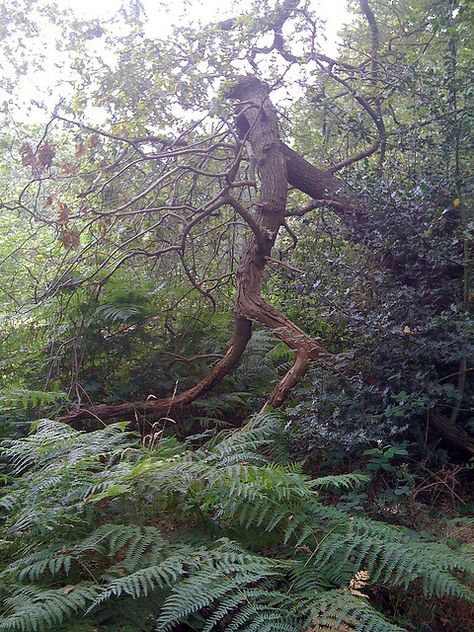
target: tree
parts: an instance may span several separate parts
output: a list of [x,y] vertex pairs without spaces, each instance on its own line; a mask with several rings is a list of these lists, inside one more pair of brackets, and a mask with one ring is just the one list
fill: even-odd
[[[264,275],[269,268],[289,265],[274,255],[275,244],[289,252],[297,242],[297,218],[310,217],[314,210],[330,211],[346,231],[349,242],[368,247],[374,222],[368,197],[333,174],[363,164],[363,170],[382,180],[387,159],[404,161],[399,146],[390,137],[406,129],[407,105],[418,89],[409,82],[414,62],[412,46],[422,34],[427,47],[442,47],[449,32],[442,30],[449,19],[458,23],[461,40],[468,7],[447,2],[404,3],[402,10],[360,0],[350,40],[338,60],[325,55],[317,48],[318,22],[308,3],[289,0],[278,4],[257,1],[249,14],[200,30],[179,28],[169,40],[159,43],[145,39],[138,28],[129,32],[116,53],[117,64],[112,68],[82,53],[76,66],[80,76],[76,103],[59,107],[39,144],[23,143],[22,160],[33,176],[20,195],[20,208],[55,235],[66,251],[59,264],[44,272],[37,289],[40,302],[88,287],[98,296],[121,268],[151,272],[166,280],[178,262],[190,289],[213,307],[234,300],[235,326],[229,349],[201,382],[186,391],[162,399],[113,405],[82,406],[65,418],[70,421],[91,416],[133,418],[137,412],[161,412],[188,404],[208,391],[236,366],[251,336],[252,322],[260,322],[295,353],[294,363],[269,396],[267,405],[278,406],[315,358],[331,365],[331,356],[322,345],[264,299]],[[296,131],[272,103],[270,92],[283,88],[295,104],[293,112],[321,124],[316,157],[313,146],[305,147],[305,154],[327,166],[315,167],[281,140]],[[451,114],[456,116],[465,109],[465,96],[454,99],[452,90],[448,110],[427,118],[426,126]],[[87,106],[92,103],[108,113],[103,127],[86,121]],[[442,5],[446,18],[437,24],[433,13]],[[395,30],[381,30],[379,16]],[[240,249],[238,266],[235,270],[235,252]],[[228,100],[238,102],[232,113]],[[423,94],[419,101],[430,100],[430,94]],[[48,139],[60,123],[64,127]],[[323,158],[324,140],[329,151]],[[312,198],[307,205],[302,194]],[[71,135],[76,148],[71,152]]]

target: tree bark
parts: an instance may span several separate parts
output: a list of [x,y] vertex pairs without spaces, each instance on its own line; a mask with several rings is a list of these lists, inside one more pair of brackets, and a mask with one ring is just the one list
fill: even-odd
[[359,219],[366,213],[366,209],[355,199],[345,195],[345,184],[334,176],[330,171],[325,171],[315,167],[299,154],[281,142],[283,154],[286,162],[288,183],[317,201],[320,206],[327,206],[344,219],[356,217]]
[[474,455],[474,438],[466,432],[459,426],[448,418],[434,411],[431,411],[429,419],[431,426],[445,439],[454,446],[459,449],[472,455]]

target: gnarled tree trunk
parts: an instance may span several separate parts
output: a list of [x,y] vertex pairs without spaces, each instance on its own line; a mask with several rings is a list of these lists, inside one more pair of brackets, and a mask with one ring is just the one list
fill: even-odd
[[[240,136],[249,143],[258,165],[260,180],[260,194],[255,213],[243,208],[238,201],[229,196],[222,201],[233,206],[247,222],[253,232],[243,247],[237,272],[236,313],[234,329],[229,349],[205,378],[193,387],[172,397],[129,403],[81,408],[63,417],[64,421],[70,422],[87,418],[111,419],[116,418],[135,418],[137,414],[169,413],[172,409],[187,406],[217,385],[238,363],[251,337],[252,322],[260,322],[296,353],[295,362],[270,395],[265,406],[277,407],[284,401],[291,389],[304,374],[312,360],[326,352],[318,343],[262,298],[262,277],[280,228],[285,224],[288,183],[308,195],[315,201],[308,208],[327,205],[351,227],[368,218],[366,208],[352,198],[341,196],[343,185],[331,172],[317,169],[279,139],[277,116],[268,95],[268,87],[254,76],[240,78],[227,96],[237,100],[237,126]],[[453,423],[433,412],[431,419],[433,427],[456,446],[473,453],[474,449],[472,439]]]
[[[205,379],[190,389],[173,397],[130,403],[82,408],[65,416],[64,422],[94,417],[103,420],[114,418],[134,418],[135,414],[167,412],[174,408],[188,405],[211,389],[236,366],[250,339],[252,322],[256,321],[271,330],[274,335],[296,353],[296,361],[268,398],[267,405],[275,407],[284,401],[289,391],[306,371],[312,359],[327,352],[318,343],[262,298],[262,276],[280,228],[285,222],[286,205],[289,173],[293,184],[314,197],[329,196],[340,188],[338,181],[329,173],[316,169],[284,145],[279,138],[277,115],[270,100],[268,86],[254,76],[240,78],[228,95],[239,102],[237,108],[240,125],[245,118],[245,133],[258,165],[260,180],[260,193],[252,223],[253,232],[243,247],[237,272],[236,317],[232,340],[227,353],[215,366]],[[237,201],[229,198],[229,203],[239,205]]]

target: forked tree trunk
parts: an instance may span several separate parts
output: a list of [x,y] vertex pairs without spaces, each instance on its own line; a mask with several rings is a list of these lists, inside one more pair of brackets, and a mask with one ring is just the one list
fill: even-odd
[[261,295],[263,271],[279,231],[285,220],[288,174],[287,161],[279,138],[277,117],[274,108],[269,99],[267,86],[254,77],[247,77],[240,80],[229,95],[240,101],[239,118],[245,117],[247,124],[246,136],[257,162],[261,181],[260,198],[255,216],[264,237],[263,249],[253,234],[245,246],[237,273],[237,294],[236,309],[239,314],[253,321],[259,322],[271,330],[274,335],[296,353],[296,358],[292,367],[278,384],[268,399],[267,404],[274,407],[279,406],[285,399],[289,391],[306,371],[311,360],[326,352],[320,345],[280,312],[264,301]]
[[[262,299],[262,276],[280,228],[285,220],[289,170],[297,187],[297,180],[303,191],[317,197],[333,192],[340,185],[331,174],[316,169],[284,145],[279,138],[277,116],[268,95],[268,86],[254,77],[242,77],[236,84],[228,96],[239,101],[239,120],[245,119],[247,140],[250,144],[258,166],[260,178],[260,195],[254,216],[257,226],[243,247],[237,272],[236,317],[231,344],[226,354],[214,367],[207,377],[195,386],[173,397],[113,405],[101,405],[73,411],[62,419],[69,422],[87,418],[97,418],[104,420],[115,418],[134,418],[136,414],[168,412],[173,408],[187,406],[211,389],[236,366],[250,339],[252,322],[259,322],[270,330],[297,355],[292,367],[280,381],[269,397],[266,406],[278,407],[286,398],[290,390],[306,371],[312,359],[327,353],[322,347],[288,318]],[[301,183],[296,176],[297,168],[304,168],[306,173],[300,173]]]
[[[237,100],[237,125],[240,135],[249,142],[258,165],[261,186],[259,201],[251,223],[253,232],[243,248],[237,273],[236,314],[233,335],[228,351],[203,380],[193,387],[172,397],[114,405],[101,405],[72,411],[62,419],[68,422],[89,418],[97,418],[101,420],[135,418],[137,414],[169,413],[172,409],[186,406],[209,391],[234,369],[238,363],[251,337],[252,322],[260,322],[296,353],[295,362],[270,395],[264,407],[277,407],[284,401],[291,389],[305,373],[311,361],[326,352],[321,346],[284,315],[263,300],[261,292],[263,273],[280,228],[284,224],[288,184],[302,191],[321,204],[327,205],[352,228],[367,217],[365,208],[352,198],[340,196],[343,185],[328,171],[323,171],[315,167],[280,141],[276,113],[269,98],[267,85],[253,77],[242,77],[227,96]],[[453,444],[474,454],[474,441],[461,428],[433,412],[431,422],[435,429]],[[229,199],[229,203],[238,205],[238,201]]]

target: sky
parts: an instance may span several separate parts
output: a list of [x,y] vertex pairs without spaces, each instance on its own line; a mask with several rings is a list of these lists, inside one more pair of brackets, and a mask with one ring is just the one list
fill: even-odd
[[[165,37],[170,34],[174,25],[207,23],[220,21],[240,13],[247,0],[139,0],[144,8],[146,15],[146,35],[153,38]],[[49,119],[50,112],[67,89],[67,77],[57,72],[54,45],[51,41],[51,51],[44,50],[48,59],[45,64],[43,73],[33,72],[22,79],[18,84],[17,99],[11,110],[17,122],[31,120],[42,124]],[[326,39],[318,42],[322,51],[334,57],[337,52],[338,32],[349,18],[346,0],[311,0],[319,15],[326,23],[325,33]],[[56,0],[61,8],[69,8],[80,18],[91,20],[106,21],[120,10],[124,0]],[[41,110],[28,104],[37,100],[46,104],[46,110]]]
[[[185,20],[209,22],[227,18],[235,15],[235,0],[202,0],[188,3],[178,0],[163,1],[155,0],[140,0],[145,10],[148,20],[148,35],[156,37],[166,35],[173,24]],[[328,54],[335,52],[336,48],[337,33],[348,17],[347,0],[313,0],[313,4],[317,9],[319,14],[326,22],[327,41],[326,45]],[[123,0],[60,0],[60,5],[71,8],[78,16],[88,19],[105,19],[120,9]],[[165,3],[168,7],[168,13],[162,10]],[[242,2],[238,2],[241,7]]]

